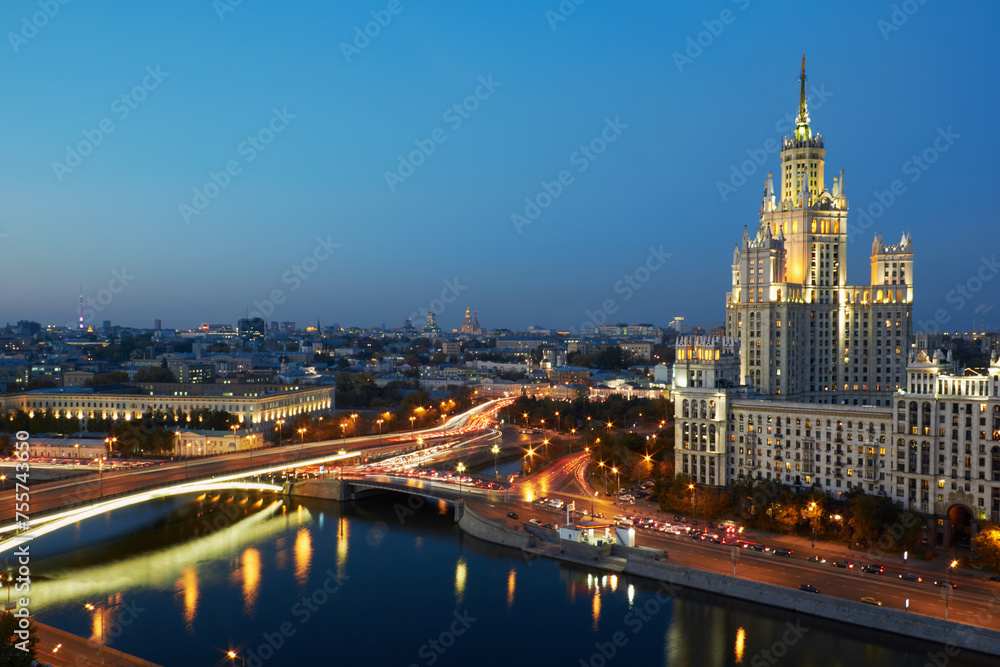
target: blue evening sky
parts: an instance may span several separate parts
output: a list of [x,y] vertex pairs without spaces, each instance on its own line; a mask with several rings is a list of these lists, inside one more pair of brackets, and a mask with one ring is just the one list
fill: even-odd
[[[745,225],[755,228],[765,174],[777,170],[777,155],[747,166],[748,182],[721,196],[719,183],[781,131],[797,104],[799,59],[805,53],[812,92],[812,127],[826,138],[828,181],[843,167],[853,220],[898,178],[902,193],[849,247],[849,281],[865,282],[873,232],[894,240],[911,229],[916,256],[916,320],[926,322],[940,309],[950,329],[1000,324],[1000,279],[991,263],[1000,246],[995,210],[997,73],[1000,8],[995,2],[762,2],[755,0],[696,2],[525,1],[269,2],[262,0],[176,0],[160,3],[9,0],[0,8],[0,90],[5,91],[0,139],[0,260],[4,274],[3,319],[63,324],[75,318],[80,284],[97,306],[87,319],[139,326],[193,327],[202,322],[230,322],[259,309],[271,320],[394,326],[433,307],[443,328],[457,327],[468,302],[486,328],[536,325],[570,329],[598,320],[667,323],[676,315],[703,324],[722,321],[733,247]],[[541,192],[542,208],[527,225],[512,223]],[[385,23],[372,38],[357,38],[374,13]],[[909,160],[925,151],[936,160],[922,169]],[[592,141],[601,154],[578,152]]]

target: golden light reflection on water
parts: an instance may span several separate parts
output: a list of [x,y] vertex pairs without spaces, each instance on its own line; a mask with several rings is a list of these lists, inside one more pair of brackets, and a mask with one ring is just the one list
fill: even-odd
[[516,586],[516,570],[512,567],[509,571],[507,581],[507,607],[511,608],[514,602]]
[[629,583],[627,590],[628,602],[630,609],[634,605],[635,589],[633,585]]
[[616,574],[612,574],[609,579],[610,583],[611,589],[614,593],[617,590],[618,578]]
[[346,573],[346,565],[348,557],[349,547],[349,522],[343,517],[341,517],[338,524],[337,541],[336,553],[337,555],[336,562],[339,576],[344,576]]
[[438,514],[443,516],[447,515],[449,507],[447,503],[443,500],[438,500]]
[[742,664],[745,647],[745,629],[741,627],[737,630],[735,647],[736,661],[737,664]]
[[91,611],[91,632],[90,643],[97,644],[102,642],[104,637],[105,611],[103,607],[94,607]]
[[246,549],[242,556],[242,570],[244,613],[249,616],[254,616],[257,597],[260,591],[260,585],[261,563],[260,552],[256,549],[251,547]]
[[297,582],[300,586],[304,586],[308,581],[310,567],[313,549],[311,542],[311,533],[305,528],[300,528],[297,534],[294,547],[295,561],[295,577]]
[[193,632],[194,628],[194,621],[197,615],[199,592],[199,583],[196,569],[189,565],[183,569],[181,576],[176,583],[175,588],[179,588],[183,595],[183,603],[185,626],[189,632]]
[[456,605],[461,605],[464,601],[464,596],[466,584],[467,567],[466,560],[460,557],[456,565],[455,578],[455,585]]

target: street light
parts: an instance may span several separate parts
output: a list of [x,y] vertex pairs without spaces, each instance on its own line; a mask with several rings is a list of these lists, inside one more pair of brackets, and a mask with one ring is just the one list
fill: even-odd
[[276,421],[275,431],[276,429],[276,444],[280,446],[281,442],[281,428],[285,422],[282,418]]
[[376,423],[378,424],[379,430],[379,444],[381,447],[382,441],[382,425],[384,421],[383,419],[379,419]]
[[236,652],[230,650],[227,652],[227,656],[231,661],[235,665],[236,658],[239,657],[241,664],[245,666],[245,656],[241,655]]
[[620,507],[620,482],[619,471],[617,467],[613,467],[613,471],[616,475],[616,506]]
[[463,474],[466,468],[463,462],[459,462],[456,467],[456,469],[459,473],[459,479],[460,491],[459,495],[461,499],[462,493],[462,488]]
[[816,532],[815,519],[815,514],[816,502],[811,502],[809,508],[811,512],[810,519],[811,519],[810,523],[812,524],[812,547],[815,547]]
[[299,433],[300,437],[300,450],[304,448],[304,433],[308,430],[304,427],[300,427],[297,432]]
[[494,444],[490,451],[494,454],[495,462],[495,477],[499,477],[498,468],[498,456],[500,449],[498,445]]
[[688,485],[691,491],[692,507],[692,523],[694,522],[696,513],[695,506],[695,485],[692,483]]

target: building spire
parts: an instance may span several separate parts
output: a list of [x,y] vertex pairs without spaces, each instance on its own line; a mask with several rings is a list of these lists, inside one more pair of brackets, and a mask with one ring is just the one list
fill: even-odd
[[811,138],[811,132],[809,126],[809,118],[807,106],[806,83],[807,79],[805,71],[805,57],[803,54],[802,59],[802,67],[800,77],[800,96],[798,113],[796,120],[795,139],[798,141],[803,141]]

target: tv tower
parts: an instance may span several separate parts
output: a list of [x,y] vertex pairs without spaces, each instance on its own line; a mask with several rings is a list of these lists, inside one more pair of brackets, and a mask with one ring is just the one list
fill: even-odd
[[79,309],[79,324],[78,326],[80,331],[83,331],[84,327],[83,307],[82,280],[80,284]]

